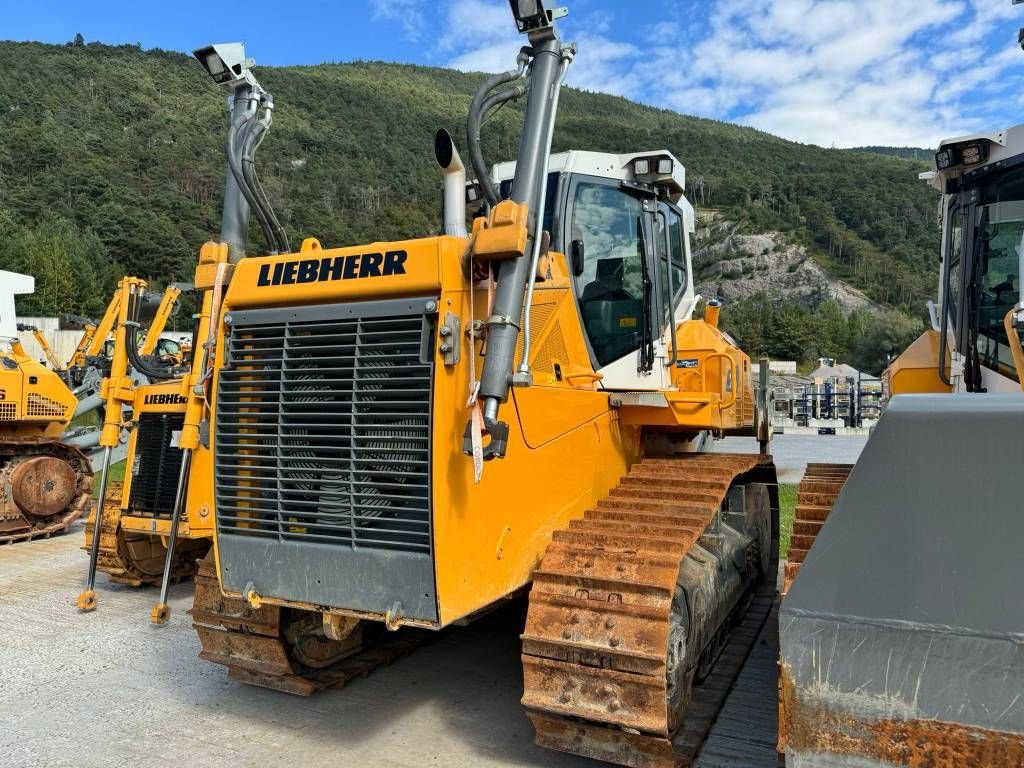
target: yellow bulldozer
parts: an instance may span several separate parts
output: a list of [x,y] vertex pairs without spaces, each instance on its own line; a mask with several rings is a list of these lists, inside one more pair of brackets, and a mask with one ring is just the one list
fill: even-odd
[[[543,746],[627,765],[670,765],[693,756],[725,696],[729,681],[766,618],[776,591],[779,495],[768,443],[767,409],[755,399],[751,361],[719,327],[717,301],[699,319],[690,263],[694,213],[685,196],[685,168],[669,151],[550,153],[560,88],[576,49],[558,39],[554,12],[535,0],[511,0],[514,23],[527,40],[514,69],[487,79],[471,101],[467,125],[470,158],[484,207],[467,232],[465,168],[448,134],[437,134],[434,153],[444,175],[444,236],[326,248],[309,237],[295,253],[287,245],[242,150],[265,132],[274,100],[258,85],[240,44],[212,46],[195,52],[208,74],[233,90],[222,241],[203,246],[194,283],[204,296],[192,370],[179,391],[186,402],[177,446],[182,452],[164,575],[183,515],[193,508],[212,532],[214,547],[197,576],[193,618],[205,659],[227,666],[232,679],[303,695],[344,681],[413,648],[422,634],[470,621],[514,596],[530,594],[523,639],[524,704]],[[481,147],[481,126],[491,110],[525,97],[523,132],[515,161],[488,168]],[[757,435],[763,451],[747,455],[715,453],[712,439],[725,434]],[[244,256],[250,210],[265,233],[270,255]],[[79,606],[94,607],[93,570]],[[166,620],[166,580],[153,620]]]
[[[113,360],[105,355],[105,339],[114,326],[129,287],[142,283],[134,278],[124,278],[118,286],[101,321],[84,323],[83,335],[71,360],[62,365],[39,328],[15,322],[14,296],[34,290],[34,278],[3,271],[0,281],[5,285],[0,295],[6,324],[3,330],[0,378],[0,449],[4,464],[3,510],[0,514],[0,544],[60,533],[82,515],[92,497],[93,464],[103,452],[99,446],[101,429],[92,425],[74,426],[76,419],[98,412],[102,423],[111,404],[107,385],[112,376]],[[181,290],[172,286],[161,295],[140,291],[133,297],[133,306],[145,336],[139,341],[138,358],[145,359],[152,355]],[[109,416],[118,426],[111,434],[111,460],[120,462],[126,454],[132,425],[130,404],[119,403]],[[30,331],[43,349],[50,368],[26,354],[17,333]],[[118,380],[131,389],[146,380],[140,372],[126,366]]]
[[0,271],[0,343],[6,348],[0,349],[0,483],[0,545],[60,533],[81,516],[91,499],[93,474],[88,458],[82,450],[63,441],[62,437],[76,411],[77,399],[58,374],[25,353],[18,336],[14,296],[34,292],[34,277]]
[[[114,406],[114,413],[130,414],[124,482],[106,484],[100,502],[104,509],[96,567],[118,583],[134,586],[160,583],[168,548],[169,521],[173,510],[182,453],[174,444],[175,436],[181,429],[187,398],[181,391],[188,378],[189,366],[181,345],[158,336],[165,323],[153,324],[141,343],[138,338],[139,316],[145,301],[132,301],[131,294],[147,296],[146,285],[140,280],[120,286],[125,296],[111,306],[125,306],[124,316],[116,315],[109,327],[115,332],[107,347],[111,371],[130,370],[135,376],[122,387],[109,370],[103,389],[104,404]],[[176,581],[193,574],[196,562],[209,547],[209,531],[194,535],[187,520],[177,533],[183,540],[173,560],[169,578]],[[158,321],[169,317],[180,290],[168,288],[157,312]],[[92,553],[96,515],[92,513],[86,523],[84,549]],[[101,432],[99,444],[106,444]],[[117,433],[110,431],[105,441]]]

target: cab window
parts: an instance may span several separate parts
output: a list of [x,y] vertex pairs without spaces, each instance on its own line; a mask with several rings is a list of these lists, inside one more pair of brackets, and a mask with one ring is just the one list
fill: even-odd
[[574,187],[571,202],[570,241],[582,243],[584,257],[582,273],[575,280],[583,323],[598,365],[603,366],[638,349],[643,337],[643,272],[640,221],[642,207],[640,199],[623,191],[614,183],[578,181]]
[[[659,205],[659,215],[655,217],[655,238],[659,261],[658,265],[661,301],[667,317],[674,306],[674,301],[685,289],[687,280],[685,242],[686,235],[683,217],[674,209],[663,203]],[[669,275],[668,271],[669,259],[671,259],[671,285],[673,296],[669,296]]]
[[977,271],[980,294],[977,309],[978,338],[977,350],[983,364],[1009,376],[1015,376],[1015,369],[1003,322],[1006,314],[1020,300],[1020,254],[1024,241],[1024,170],[1017,170],[1006,174],[984,190],[981,203],[976,210]]
[[947,277],[944,297],[949,319],[955,331],[960,325],[959,318],[961,287],[961,270],[964,230],[964,214],[959,202],[954,200],[950,205],[947,215],[948,229],[946,248],[947,270]]

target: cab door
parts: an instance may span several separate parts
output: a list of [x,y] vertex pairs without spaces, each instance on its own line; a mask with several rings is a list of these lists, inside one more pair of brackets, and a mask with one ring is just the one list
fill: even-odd
[[578,307],[593,366],[604,377],[600,385],[607,389],[654,389],[663,385],[661,372],[655,360],[662,348],[660,341],[660,293],[658,289],[653,222],[654,196],[626,187],[619,180],[579,175],[570,182],[564,226]]

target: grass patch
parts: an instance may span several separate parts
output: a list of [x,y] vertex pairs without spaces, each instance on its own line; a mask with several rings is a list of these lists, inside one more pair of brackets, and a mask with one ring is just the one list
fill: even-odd
[[798,492],[798,486],[793,484],[787,484],[779,483],[780,516],[780,559],[786,559],[789,550]]
[[[125,474],[125,466],[126,462],[122,460],[116,464],[112,464],[108,473],[108,483],[118,481],[123,481]],[[94,494],[98,494],[99,488],[101,470],[98,467],[94,476]]]

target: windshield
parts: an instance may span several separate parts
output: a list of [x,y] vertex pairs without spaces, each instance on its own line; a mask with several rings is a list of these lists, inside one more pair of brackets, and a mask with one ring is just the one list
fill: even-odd
[[977,310],[978,330],[977,349],[983,365],[1014,376],[1013,362],[1003,324],[1005,315],[1020,299],[1021,255],[1024,251],[1024,168],[1012,170],[995,178],[980,189],[980,201],[975,211],[975,226],[976,270],[979,294]]

